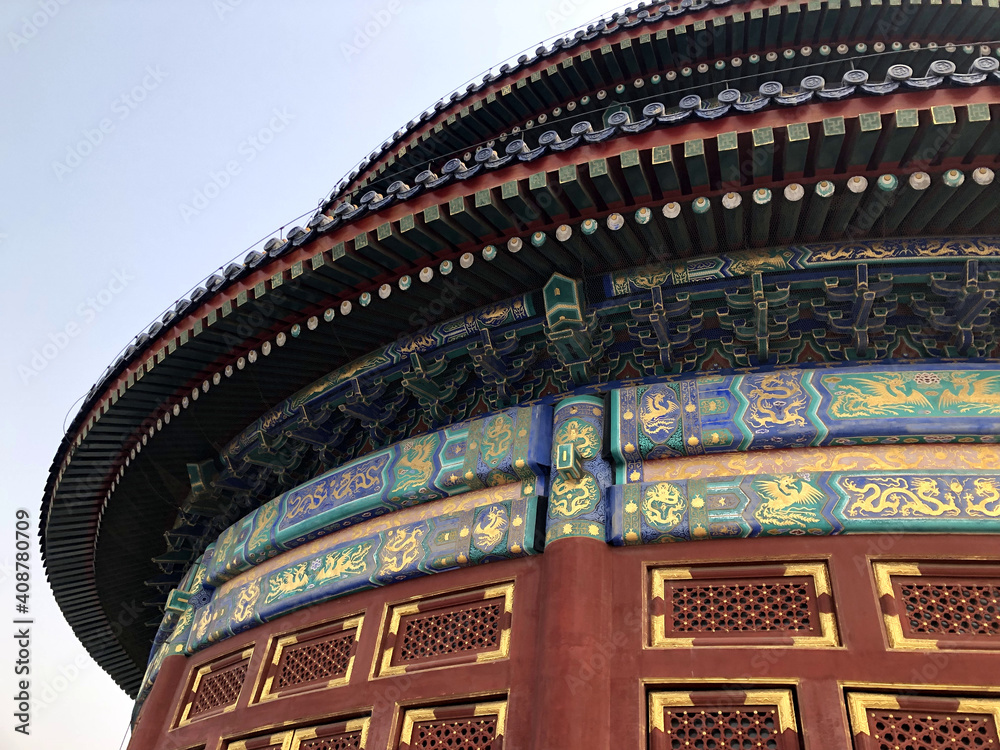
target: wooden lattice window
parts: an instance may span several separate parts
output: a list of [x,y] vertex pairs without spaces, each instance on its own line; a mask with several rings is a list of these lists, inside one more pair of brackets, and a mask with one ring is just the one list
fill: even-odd
[[315,627],[296,633],[274,638],[269,646],[268,656],[263,667],[263,683],[258,701],[262,702],[307,691],[342,686],[350,681],[363,619],[359,616]]
[[188,691],[188,696],[178,723],[179,726],[208,717],[234,710],[238,701],[246,676],[253,647],[216,660],[202,666],[193,674]]
[[225,746],[226,750],[289,750],[294,733],[293,730],[272,735],[231,742]]
[[848,693],[848,706],[856,750],[930,750],[964,748],[1000,748],[1000,699],[855,693]]
[[433,597],[390,606],[387,612],[387,623],[381,649],[382,657],[373,676],[387,676],[423,669],[494,660],[508,657],[513,600],[513,582],[492,587]]
[[745,748],[779,750],[798,750],[801,746],[795,718],[793,697],[791,690],[744,690],[704,691],[699,690],[687,692],[667,691],[650,692],[648,700],[650,749],[655,750],[701,748],[705,750],[741,750]]
[[270,735],[232,742],[226,745],[226,750],[362,750],[366,747],[370,718],[362,718],[287,731]]
[[453,750],[502,750],[506,718],[506,701],[409,710],[404,715],[398,750],[421,750],[435,748]]
[[838,644],[828,573],[824,563],[796,563],[782,565],[766,564],[735,567],[712,566],[698,567],[655,567],[651,569],[650,634],[651,646],[660,648],[706,646],[802,646],[813,647],[834,646]]
[[1000,566],[979,564],[895,563],[874,563],[877,585],[890,648],[924,650],[929,648],[993,650],[1000,649]]

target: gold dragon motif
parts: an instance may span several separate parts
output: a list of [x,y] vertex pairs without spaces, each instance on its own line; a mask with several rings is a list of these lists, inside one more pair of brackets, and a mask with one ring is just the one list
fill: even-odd
[[678,486],[672,483],[660,482],[647,487],[642,498],[642,508],[643,514],[649,523],[663,531],[667,531],[675,527],[682,520],[686,506],[685,498]]
[[236,543],[238,533],[237,528],[239,521],[226,529],[220,537],[217,543],[214,555],[216,566],[225,569],[227,566]]
[[629,278],[633,284],[640,288],[650,289],[656,287],[661,287],[668,281],[671,275],[668,271],[661,267],[653,266],[640,271]]
[[383,353],[376,353],[360,358],[329,374],[319,379],[292,396],[289,401],[289,409],[297,409],[318,396],[322,395],[328,391],[362,372],[390,362],[389,358]]
[[262,545],[268,544],[270,539],[270,533],[272,525],[278,513],[278,503],[275,501],[270,501],[262,506],[256,519],[254,528],[248,541],[247,550],[253,550]]
[[476,322],[480,322],[487,327],[496,327],[506,322],[509,316],[514,310],[505,303],[498,303],[483,308],[474,315],[469,317],[472,318],[471,325],[475,326]]
[[389,455],[385,454],[367,462],[341,470],[330,476],[315,482],[289,497],[287,504],[286,521],[293,521],[322,507],[330,500],[337,503],[355,498],[362,492],[379,486],[381,482],[381,471]]
[[280,571],[271,577],[268,583],[269,590],[263,603],[268,604],[272,602],[298,592],[308,586],[309,580],[307,573],[307,563],[303,562]]
[[786,258],[782,255],[762,255],[758,254],[746,255],[731,255],[730,272],[734,275],[749,275],[754,272],[775,271],[781,271],[790,270]]
[[181,614],[171,632],[169,640],[171,641],[175,640],[186,630],[193,620],[194,615],[194,611],[191,607],[187,607]]
[[971,516],[982,515],[992,517],[1000,517],[1000,489],[998,489],[998,480],[994,478],[980,478],[975,480],[973,484],[980,499],[974,503],[970,497],[965,497],[967,514]]
[[962,512],[955,502],[964,489],[961,483],[952,480],[943,499],[938,482],[930,477],[881,477],[860,486],[850,478],[845,478],[842,483],[847,490],[858,494],[846,511],[848,515],[855,516],[861,513],[877,515],[925,516],[958,515]]
[[578,418],[571,418],[562,424],[556,432],[554,444],[558,445],[571,442],[575,444],[578,455],[585,459],[590,459],[597,455],[600,447],[600,438],[596,428],[590,423]]
[[901,257],[952,257],[975,256],[995,256],[998,248],[991,243],[978,241],[921,239],[904,243],[896,241],[884,242],[877,241],[865,244],[851,244],[839,243],[810,249],[810,262],[829,262],[845,260],[859,261]]
[[406,567],[420,558],[422,551],[422,540],[425,533],[424,527],[417,526],[408,531],[404,528],[390,530],[387,534],[387,540],[378,552],[382,563],[382,571],[389,573],[399,573]]
[[394,470],[396,481],[393,494],[397,496],[426,487],[431,479],[434,467],[432,456],[438,444],[437,436],[433,434],[422,437],[404,441],[400,448],[400,456]]
[[237,623],[241,623],[248,619],[252,616],[254,609],[254,605],[260,593],[261,585],[259,580],[254,580],[242,588],[235,604],[232,619]]
[[748,380],[748,384],[752,386],[748,394],[749,404],[746,419],[754,427],[760,429],[784,425],[804,426],[806,422],[802,412],[808,401],[808,397],[795,374],[771,372]]
[[210,607],[204,607],[199,610],[197,622],[195,623],[194,630],[195,641],[202,641],[205,636],[212,619]]
[[588,472],[583,475],[579,480],[572,480],[559,476],[554,480],[550,502],[550,506],[555,515],[563,517],[571,517],[583,512],[591,510],[599,498],[599,489],[597,479]]
[[427,331],[423,331],[406,339],[398,346],[401,353],[408,356],[412,353],[417,353],[429,351],[439,344],[431,333]]
[[481,439],[482,455],[484,462],[494,467],[507,452],[513,440],[513,420],[508,416],[501,414],[491,419],[487,425],[485,433]]
[[371,547],[371,542],[339,550],[328,554],[324,556],[322,566],[315,574],[314,581],[318,584],[338,579],[350,575],[363,574],[367,568],[366,557]]
[[805,472],[915,469],[920,471],[937,468],[978,470],[996,468],[996,446],[967,444],[911,444],[907,445],[829,446],[818,448],[795,448],[737,453],[725,453],[679,459],[675,458],[649,461],[644,464],[644,477],[647,482],[672,479],[695,479],[716,476],[727,476]]

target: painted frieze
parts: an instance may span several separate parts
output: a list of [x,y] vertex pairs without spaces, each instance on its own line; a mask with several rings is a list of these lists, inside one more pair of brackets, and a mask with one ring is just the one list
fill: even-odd
[[271,500],[221,533],[205,580],[214,587],[273,556],[327,534],[409,506],[486,487],[529,481],[539,485],[547,474],[549,434],[551,427],[550,409],[542,404],[529,407],[505,409],[490,416],[403,441],[343,465]]
[[895,445],[834,446],[709,454],[692,457],[647,461],[644,466],[644,481],[651,482],[664,480],[693,479],[720,476],[828,471],[930,469],[972,470],[995,469],[1000,465],[1000,446],[984,444],[962,443],[931,444],[914,442]]
[[782,369],[744,374],[714,375],[626,387],[612,392],[612,454],[615,458],[618,483],[645,481],[646,462],[672,457],[766,449],[883,444],[969,442],[993,443],[1000,432],[1000,368],[988,365],[937,365],[866,368]]
[[959,261],[1000,258],[1000,246],[995,237],[919,238],[890,238],[872,241],[821,243],[780,247],[695,258],[679,262],[657,264],[609,274],[604,277],[604,292],[610,297],[629,295],[664,286],[679,286],[691,283],[724,280],[749,276],[755,273],[772,273],[818,269],[875,261],[889,261],[915,264],[935,260],[954,260]]
[[772,475],[764,474],[615,485],[609,493],[612,545],[629,545],[728,538],[873,533],[888,531],[907,533],[1000,533],[1000,470],[965,473],[938,471],[896,473],[871,471],[811,472]]
[[231,579],[216,590],[210,602],[195,613],[186,646],[188,653],[306,606],[365,589],[476,564],[539,553],[536,535],[539,499],[535,480],[496,486],[398,511],[383,518],[374,518],[292,549]]

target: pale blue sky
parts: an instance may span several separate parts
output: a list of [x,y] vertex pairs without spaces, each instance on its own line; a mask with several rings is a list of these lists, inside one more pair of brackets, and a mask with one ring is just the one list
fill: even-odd
[[[14,610],[13,546],[15,508],[31,511],[33,541],[44,482],[68,411],[135,334],[206,275],[262,237],[313,208],[355,162],[441,96],[490,67],[552,35],[587,22],[608,10],[614,0],[373,0],[144,0],[0,0],[0,249],[7,271],[3,290],[2,375],[6,406],[0,434],[4,479],[0,496],[0,620],[6,633]],[[120,746],[132,703],[86,655],[49,595],[35,545],[33,551],[31,615],[35,618],[32,689],[36,704],[29,738],[13,733],[13,639],[0,637],[0,747],[111,750]],[[232,161],[239,169],[217,196],[195,208],[194,193]],[[247,139],[267,127],[274,131],[267,144],[254,145]],[[380,10],[388,23],[371,25]]]

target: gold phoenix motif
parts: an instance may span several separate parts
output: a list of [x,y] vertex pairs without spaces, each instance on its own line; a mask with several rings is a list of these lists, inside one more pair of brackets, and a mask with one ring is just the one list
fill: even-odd
[[889,416],[945,416],[950,412],[970,413],[981,415],[1000,415],[1000,375],[985,376],[977,371],[874,373],[866,376],[848,375],[825,375],[822,380],[833,396],[830,411],[831,416],[841,419]]
[[663,442],[672,434],[680,417],[680,406],[673,391],[665,387],[651,389],[642,395],[640,407],[640,417],[642,426],[645,433],[658,442]]
[[486,513],[475,525],[473,529],[473,540],[477,548],[484,550],[492,549],[499,543],[508,527],[509,523],[506,511],[502,506],[495,505],[489,507]]
[[978,411],[985,407],[995,407],[995,413],[1000,413],[1000,376],[979,377],[977,373],[964,373],[957,371],[948,374],[951,382],[956,386],[956,393],[949,390],[942,392],[938,402],[943,407],[955,407],[959,412]]
[[762,500],[755,513],[756,518],[763,524],[807,527],[819,517],[818,507],[827,499],[826,494],[805,478],[786,475],[773,478],[761,478],[753,481],[752,487]]

